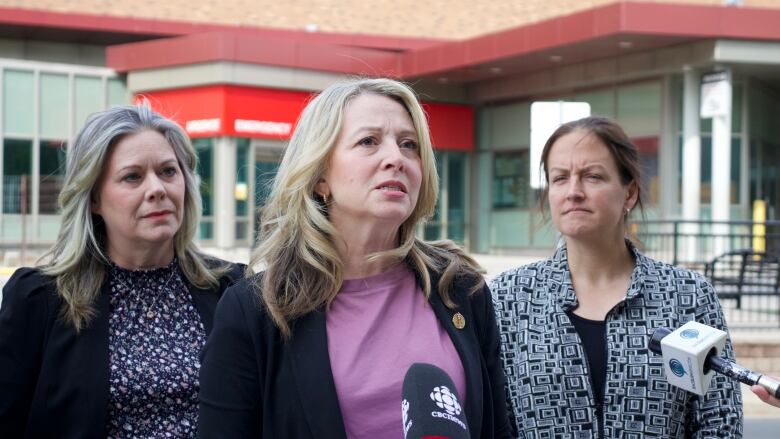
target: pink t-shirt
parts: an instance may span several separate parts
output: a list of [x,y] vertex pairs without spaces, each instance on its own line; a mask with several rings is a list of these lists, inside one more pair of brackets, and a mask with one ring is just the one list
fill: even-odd
[[404,263],[384,273],[361,279],[345,280],[326,317],[329,355],[337,394],[348,438],[396,439],[403,436],[401,413],[401,395],[404,375],[412,363],[421,362],[433,364],[444,370],[452,378],[461,399],[465,402],[465,376],[462,364],[453,343],[417,284],[414,275]]

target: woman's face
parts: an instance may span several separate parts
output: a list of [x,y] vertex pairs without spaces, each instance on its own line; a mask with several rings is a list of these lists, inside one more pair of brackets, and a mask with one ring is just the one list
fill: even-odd
[[623,236],[625,210],[632,208],[636,202],[637,193],[635,183],[624,185],[620,177],[615,160],[606,145],[596,136],[584,130],[576,130],[559,138],[551,147],[547,160],[547,174],[549,185],[548,199],[553,223],[562,235],[568,238],[588,238],[607,239],[613,236]]
[[93,197],[92,212],[102,217],[106,228],[109,252],[126,249],[145,248],[156,245],[165,246],[171,243],[182,222],[185,188],[184,178],[173,149],[161,133],[147,130],[129,135],[119,141],[109,152],[104,169]]
[[412,213],[417,203],[422,177],[422,168],[416,131],[410,116],[404,107],[393,99],[373,93],[363,93],[350,101],[345,108],[342,126],[330,156],[326,173],[315,189],[317,193],[327,197],[329,217],[336,227],[347,227],[361,223],[383,223],[390,227],[399,227]]

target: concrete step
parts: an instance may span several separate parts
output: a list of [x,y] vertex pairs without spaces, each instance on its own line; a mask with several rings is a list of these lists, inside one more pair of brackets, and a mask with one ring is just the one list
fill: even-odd
[[[731,331],[731,337],[733,342],[736,360],[741,365],[757,372],[773,376],[780,377],[780,331],[775,330],[771,331]],[[741,385],[744,408],[744,417],[749,418],[771,418],[780,419],[780,409],[768,405],[759,400],[750,390],[749,386]]]

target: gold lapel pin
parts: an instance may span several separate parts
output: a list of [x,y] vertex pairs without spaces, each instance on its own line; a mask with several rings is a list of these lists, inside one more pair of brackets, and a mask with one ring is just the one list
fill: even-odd
[[465,326],[466,322],[464,316],[460,313],[458,312],[453,315],[452,320],[452,321],[454,325],[457,329],[463,329]]

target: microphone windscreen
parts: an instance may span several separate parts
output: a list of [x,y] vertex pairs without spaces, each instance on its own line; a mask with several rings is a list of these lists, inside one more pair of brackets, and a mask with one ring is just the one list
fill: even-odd
[[424,363],[414,363],[407,372],[404,379],[402,390],[402,414],[405,439],[419,439],[427,437],[441,437],[453,439],[466,439],[470,437],[467,423],[461,402],[452,379],[441,369],[433,365]]
[[657,354],[662,354],[661,340],[671,333],[672,331],[666,328],[660,327],[655,329],[648,343],[648,348],[653,352]]

